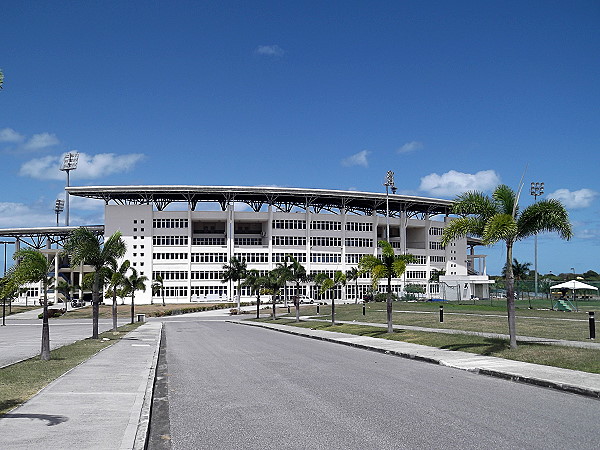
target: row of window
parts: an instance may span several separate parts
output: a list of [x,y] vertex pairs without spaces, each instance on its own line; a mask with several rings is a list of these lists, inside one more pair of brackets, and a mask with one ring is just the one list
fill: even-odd
[[[273,220],[272,225],[272,229],[306,229],[306,220],[299,220],[293,219],[291,220]],[[310,230],[322,230],[341,231],[341,222],[337,221],[332,221],[316,220],[310,222]],[[372,232],[373,228],[373,223],[357,222],[347,222],[344,228],[348,231],[368,232]]]
[[262,245],[262,240],[263,239],[259,238],[249,237],[251,238],[234,238],[234,244],[237,245],[246,245],[257,246]]
[[331,253],[311,253],[310,259],[312,263],[341,263],[341,254]]
[[188,245],[188,236],[182,236],[153,236],[153,245],[158,246],[181,246]]
[[168,218],[164,219],[153,219],[153,228],[188,228],[189,224],[187,219]]
[[226,253],[191,253],[191,262],[196,263],[226,263],[228,258]]
[[443,230],[445,229],[438,227],[430,227],[429,231],[429,235],[436,236],[440,236],[443,234]]
[[153,259],[158,260],[187,260],[188,256],[188,253],[153,253]]

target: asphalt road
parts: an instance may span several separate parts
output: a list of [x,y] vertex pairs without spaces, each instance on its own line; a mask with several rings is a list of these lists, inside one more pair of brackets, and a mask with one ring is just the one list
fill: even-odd
[[166,355],[165,379],[168,390],[168,408],[153,416],[153,424],[161,423],[162,442],[168,441],[173,449],[307,449],[524,448],[557,449],[598,448],[600,437],[599,421],[600,405],[598,400],[465,372],[459,370],[251,327],[208,320],[178,318],[165,321]]

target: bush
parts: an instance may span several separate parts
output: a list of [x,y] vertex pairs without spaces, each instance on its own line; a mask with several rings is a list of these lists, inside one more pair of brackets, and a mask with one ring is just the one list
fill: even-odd
[[[387,293],[384,293],[383,292],[375,294],[374,299],[375,302],[386,302],[387,300]],[[398,296],[397,294],[392,292],[391,295],[392,301],[396,301],[398,300]]]
[[[65,313],[65,310],[61,309],[49,309],[48,312],[48,317],[51,318],[59,317]],[[43,312],[37,315],[39,319],[43,319]]]

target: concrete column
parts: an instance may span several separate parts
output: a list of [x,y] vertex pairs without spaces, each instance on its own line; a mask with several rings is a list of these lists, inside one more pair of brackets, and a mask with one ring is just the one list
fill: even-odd
[[268,240],[268,259],[269,257],[268,268],[270,272],[274,267],[273,258],[274,260],[273,249],[273,206],[269,204],[268,207],[268,218],[266,235]]

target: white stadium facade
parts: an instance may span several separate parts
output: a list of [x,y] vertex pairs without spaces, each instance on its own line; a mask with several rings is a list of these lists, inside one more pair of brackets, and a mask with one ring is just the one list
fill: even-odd
[[[469,238],[457,240],[444,248],[440,242],[443,229],[451,219],[452,201],[394,194],[299,188],[225,186],[114,186],[67,187],[70,195],[105,201],[105,225],[92,228],[107,237],[120,230],[127,247],[126,260],[151,281],[161,275],[165,292],[152,294],[152,289],[136,293],[135,303],[149,303],[165,296],[167,303],[180,303],[225,300],[234,297],[233,285],[222,282],[223,266],[234,257],[246,261],[248,268],[266,272],[276,267],[291,255],[304,265],[308,273],[324,272],[330,275],[339,270],[345,272],[358,265],[359,259],[365,254],[378,255],[378,241],[387,238],[398,253],[411,253],[417,261],[409,265],[403,277],[391,280],[394,292],[402,295],[407,285],[421,285],[424,292],[421,297],[454,300],[489,297],[489,281],[485,267],[485,255],[476,254],[474,250],[479,242]],[[14,238],[22,248],[23,244],[51,251],[53,242],[59,248],[70,227],[0,230],[0,237]],[[371,285],[368,275],[363,275],[356,283],[352,282],[335,292],[336,298],[353,300],[367,293]],[[56,269],[75,285],[85,268],[71,269],[62,265]],[[300,287],[302,295],[317,299],[316,287],[308,283]],[[434,271],[446,271],[438,282],[431,279]],[[242,300],[253,300],[249,292],[242,291]]]

